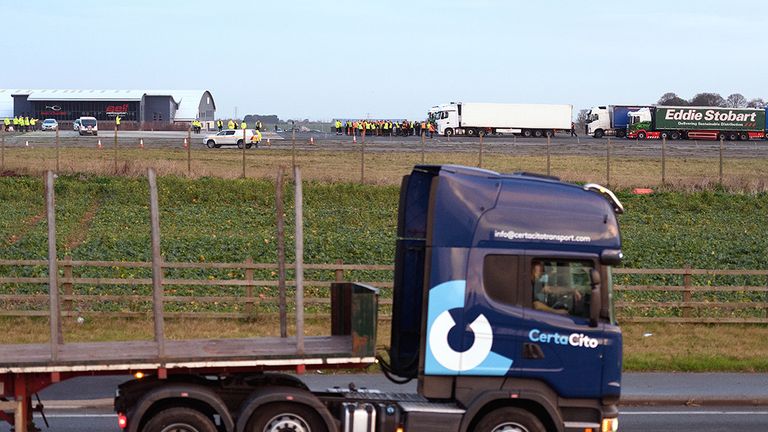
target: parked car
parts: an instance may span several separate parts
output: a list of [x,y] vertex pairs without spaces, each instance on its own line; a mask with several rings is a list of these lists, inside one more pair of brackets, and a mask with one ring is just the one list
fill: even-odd
[[54,131],[58,129],[58,123],[56,119],[46,119],[42,122],[41,126],[41,130],[45,131],[47,130]]
[[79,118],[73,122],[73,130],[78,132],[81,124],[81,119]]
[[253,137],[255,130],[251,129],[246,129],[245,144],[243,141],[243,129],[226,129],[228,130],[223,130],[215,134],[207,135],[204,137],[202,142],[209,148],[218,148],[224,145],[236,145],[242,149],[244,144],[246,148],[251,148],[252,146],[251,138]]
[[96,117],[81,117],[78,119],[79,123],[78,129],[79,135],[93,134],[94,136],[98,135],[98,125]]

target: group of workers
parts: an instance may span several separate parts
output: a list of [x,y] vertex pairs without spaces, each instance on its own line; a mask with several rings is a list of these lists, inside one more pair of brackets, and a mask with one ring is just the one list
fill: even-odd
[[335,120],[334,125],[337,135],[343,134],[348,135],[362,136],[363,134],[371,136],[409,136],[414,135],[419,136],[423,133],[431,138],[435,131],[435,127],[434,123],[426,121],[412,121],[404,120],[400,121],[396,120],[347,120],[343,122],[340,120]]
[[12,119],[5,117],[3,123],[5,132],[11,131],[11,125],[14,131],[20,132],[21,131],[26,132],[33,131],[37,130],[37,125],[39,120],[35,118],[31,118],[27,116],[19,116]]
[[[232,130],[237,129],[237,124],[234,120],[230,119],[227,123],[227,129]],[[216,123],[217,129],[219,132],[223,130],[224,122],[221,120],[217,120]],[[253,128],[260,131],[263,127],[261,120],[257,120]],[[247,123],[243,120],[240,124],[240,129],[247,129]]]

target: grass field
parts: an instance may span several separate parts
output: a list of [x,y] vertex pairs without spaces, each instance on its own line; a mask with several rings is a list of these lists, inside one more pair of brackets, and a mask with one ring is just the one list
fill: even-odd
[[[763,168],[755,160],[738,167],[739,176],[731,178],[732,184],[714,185],[713,180],[685,181],[659,188],[652,196],[632,195],[628,185],[647,185],[642,174],[627,173],[617,191],[628,212],[619,217],[624,240],[625,266],[634,268],[677,268],[690,264],[693,268],[768,269],[768,192],[765,192]],[[193,160],[194,179],[167,175],[160,178],[162,253],[169,262],[242,262],[248,256],[256,262],[275,262],[274,185],[272,179],[279,164],[290,165],[290,152],[248,154],[248,179],[233,179],[239,175],[240,152],[206,152],[210,166],[220,166],[204,175],[196,170]],[[421,156],[417,154],[374,154],[366,161],[370,179],[366,184],[356,183],[356,154],[303,154],[300,159],[305,178],[305,260],[312,263],[392,264],[399,179]],[[186,153],[166,150],[175,159],[126,161],[120,168],[128,177],[104,177],[113,163],[106,151],[102,158],[90,159],[86,153],[62,161],[63,171],[84,171],[57,178],[57,243],[60,256],[69,255],[78,260],[149,260],[148,192],[142,166],[156,165],[163,174],[179,173],[186,169]],[[626,370],[766,370],[766,326],[624,325]],[[42,178],[38,175],[51,161],[49,152],[34,169],[19,170],[35,176],[0,176],[0,259],[45,259],[47,247]],[[238,336],[276,334],[277,326],[269,320],[169,320],[169,336]],[[151,320],[111,320],[102,322],[88,317],[82,326],[70,320],[64,324],[68,340],[124,339],[151,335]],[[5,332],[2,342],[45,341],[47,321],[38,319],[3,319],[5,327],[18,329],[14,332]],[[599,165],[573,170],[587,158],[571,157],[553,161],[554,175],[572,171],[573,180],[600,181]],[[522,170],[541,171],[541,158],[488,158],[489,168],[504,171]],[[149,277],[148,269],[86,268],[79,277]],[[171,270],[168,276],[224,279],[242,276],[242,270]],[[149,288],[128,285],[109,288],[99,286],[76,287],[76,292],[85,294],[149,294]],[[765,284],[764,278],[697,278],[696,284]],[[645,174],[650,182],[657,168],[652,161],[628,161],[618,163],[619,173],[623,167]],[[665,283],[663,276],[617,276],[617,284]],[[472,154],[428,155],[428,162],[472,163]],[[389,272],[349,272],[344,276],[352,280],[392,280]],[[2,285],[2,294],[45,293],[45,286]],[[45,268],[0,268],[0,275],[45,276]],[[232,310],[233,305],[174,304],[171,310]],[[210,287],[170,287],[174,295],[210,294]],[[243,295],[243,287],[217,287],[216,295]],[[327,333],[327,321],[310,321],[309,332]],[[288,231],[293,230],[290,186],[286,188]],[[315,279],[333,279],[333,271],[318,271],[306,277]],[[388,344],[387,323],[382,324],[379,345]],[[123,310],[124,304],[102,304],[102,310]],[[660,300],[658,294],[643,294],[635,297],[639,300]],[[257,272],[256,277],[274,277],[271,271]],[[744,300],[764,305],[762,296]],[[701,169],[712,171],[712,164],[702,161]],[[292,238],[289,236],[287,250],[291,262]],[[149,305],[138,305],[137,310],[147,310]],[[141,155],[163,156],[160,153],[141,153]]]

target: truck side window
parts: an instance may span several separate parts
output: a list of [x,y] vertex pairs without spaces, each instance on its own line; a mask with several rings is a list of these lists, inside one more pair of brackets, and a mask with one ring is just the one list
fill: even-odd
[[520,293],[519,285],[520,257],[516,255],[488,255],[484,258],[483,273],[483,283],[486,294],[493,300],[500,303],[511,305],[519,305],[523,299]]
[[560,314],[588,318],[591,292],[589,273],[594,266],[591,261],[580,261],[535,259],[531,263],[531,285],[533,292],[533,309]]

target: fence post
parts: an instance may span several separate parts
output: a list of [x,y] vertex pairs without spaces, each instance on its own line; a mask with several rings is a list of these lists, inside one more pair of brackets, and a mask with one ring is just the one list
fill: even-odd
[[55,206],[54,176],[52,171],[47,171],[46,176],[46,208],[48,227],[48,257],[49,287],[50,330],[51,360],[57,361],[59,354],[59,345],[63,343],[62,327],[61,320],[61,307],[59,294],[56,239]]
[[5,151],[5,131],[0,139],[1,140],[0,161],[0,170],[4,171],[5,169],[5,159],[4,155]]
[[118,128],[117,124],[115,124],[114,135],[114,171],[115,175],[117,175],[118,171]]
[[719,145],[719,182],[721,186],[723,183],[723,155],[724,143],[724,139],[721,137]]
[[480,132],[479,135],[480,144],[479,147],[479,160],[478,167],[482,169],[483,163],[483,147],[484,141],[482,132]]
[[424,164],[425,162],[425,132],[423,129],[421,132],[421,163]]
[[242,129],[243,131],[242,153],[242,178],[245,179],[246,177],[246,151],[245,153],[246,145],[246,129]]
[[362,131],[361,138],[361,174],[360,183],[364,185],[365,179],[364,181],[365,175],[365,140],[366,132],[365,127]]
[[187,173],[188,177],[191,177],[191,149],[192,145],[191,136],[191,125],[188,129],[187,148]]
[[662,166],[662,185],[666,184],[666,160],[665,156],[666,150],[666,137],[665,137],[663,138],[662,139],[662,156],[661,160]]
[[546,152],[547,160],[547,176],[551,175],[551,170],[550,161],[551,163],[550,150],[551,139],[548,135],[547,138]]
[[62,284],[62,288],[64,296],[64,311],[73,311],[73,301],[71,297],[73,294],[73,286],[71,280],[73,276],[72,261],[71,263],[72,257],[68,255],[65,255],[63,265],[63,275],[65,280]]
[[[690,264],[686,264],[684,268],[684,281],[683,302],[687,303],[691,302],[692,298],[691,279],[691,268]],[[692,308],[689,306],[683,306],[683,317],[690,317],[692,314]]]
[[280,332],[282,339],[287,337],[286,288],[285,248],[285,241],[284,228],[285,224],[283,192],[284,172],[284,167],[279,165],[276,183],[276,217],[277,239],[278,278],[279,315],[280,319]]
[[[250,318],[252,316],[254,307],[254,287],[253,283],[254,279],[254,272],[253,268],[246,267],[245,271],[246,289],[246,302],[245,311],[246,315]],[[248,257],[244,262],[245,265],[249,266],[254,263],[252,257]]]
[[[343,269],[339,268],[338,267],[335,271],[335,281],[338,282],[343,282],[344,278],[343,277],[344,274]],[[337,258],[336,263],[339,267],[343,265],[343,260]]]
[[611,152],[611,137],[608,137],[607,142],[607,154],[606,175],[606,187],[610,188],[610,184]]
[[148,176],[150,196],[151,249],[152,255],[153,308],[154,334],[158,352],[158,357],[165,357],[164,318],[163,295],[163,277],[162,256],[160,252],[160,233],[158,199],[158,194],[156,180],[156,174],[154,168],[148,168]]
[[292,132],[292,168],[293,170],[296,166],[296,151],[295,130],[295,123],[293,123]]
[[296,297],[295,301],[296,311],[296,350],[298,354],[303,355],[304,351],[304,293],[303,254],[304,250],[303,237],[303,197],[301,172],[299,167],[294,167],[295,197],[295,202],[294,206],[295,212],[295,291]]
[[60,148],[59,129],[57,126],[56,131],[55,141],[56,157],[56,173],[59,173],[60,169]]

